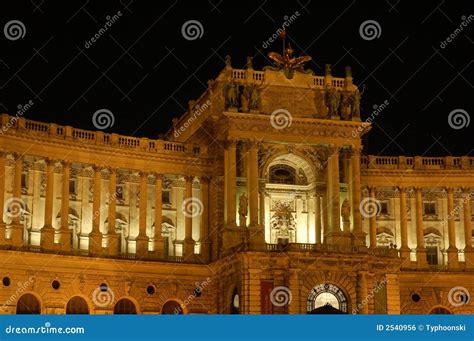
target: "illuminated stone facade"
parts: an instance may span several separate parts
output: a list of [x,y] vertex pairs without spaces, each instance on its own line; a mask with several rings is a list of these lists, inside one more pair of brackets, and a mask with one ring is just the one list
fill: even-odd
[[359,119],[360,94],[347,68],[345,78],[332,77],[329,65],[324,76],[316,76],[301,68],[290,74],[273,69],[254,71],[249,60],[246,70],[234,69],[227,58],[224,69],[198,100],[189,102],[189,111],[174,121],[166,140],[139,138],[37,122],[1,114],[0,155],[0,206],[5,208],[0,220],[0,266],[3,283],[0,293],[1,313],[306,313],[330,306],[346,313],[428,313],[433,312],[474,313],[474,305],[467,296],[474,291],[474,261],[472,233],[472,190],[474,186],[474,157],[396,157],[362,156],[361,137],[369,131],[370,124]]

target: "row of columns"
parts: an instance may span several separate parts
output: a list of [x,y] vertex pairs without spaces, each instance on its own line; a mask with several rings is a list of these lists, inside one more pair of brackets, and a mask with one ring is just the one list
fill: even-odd
[[[423,208],[423,197],[422,188],[415,186],[415,212],[416,244],[417,266],[422,268],[427,266],[426,251],[424,239]],[[448,215],[447,219],[448,229],[448,267],[454,269],[458,268],[459,264],[458,257],[458,250],[456,246],[455,212],[454,201],[454,187],[446,187],[447,199],[447,209]],[[474,264],[472,240],[471,205],[471,193],[470,188],[462,187],[463,197],[464,236],[466,245],[464,250],[466,263],[467,267],[474,268]],[[400,233],[401,239],[400,256],[409,263],[410,251],[408,244],[407,194],[407,187],[399,187],[400,211]],[[369,219],[370,247],[376,248],[376,215],[374,214]],[[369,196],[375,200],[375,187],[369,187]]]
[[[69,184],[71,163],[67,161],[62,161],[61,218],[59,232],[59,244],[55,243],[56,231],[53,226],[54,176],[54,166],[57,161],[46,159],[46,180],[44,224],[41,230],[41,248],[46,251],[57,251],[70,252],[72,248],[72,233],[69,228]],[[116,211],[116,199],[117,169],[109,167],[110,175],[109,182],[108,215],[109,227],[107,232],[108,242],[108,248],[103,250],[102,243],[103,236],[100,230],[102,172],[102,167],[94,165],[92,221],[92,230],[89,236],[89,253],[96,256],[104,254],[111,256],[117,256],[119,252],[119,246],[118,235],[115,231]],[[142,257],[147,256],[149,240],[146,234],[147,201],[148,195],[148,172],[140,172],[139,233],[136,240],[137,244],[137,256]],[[155,209],[154,216],[155,222],[154,249],[156,256],[164,257],[164,239],[161,234],[162,209],[162,197],[163,175],[155,173]],[[208,214],[209,192],[209,177],[201,177],[201,199],[202,203],[201,220],[201,251],[202,257],[205,261],[209,261]],[[23,235],[23,227],[20,223],[20,214],[12,215],[10,240],[7,241],[5,236],[6,228],[2,213],[0,217],[0,244],[10,243],[14,248],[24,246]],[[15,155],[13,182],[13,198],[21,198],[21,180],[23,161],[21,156]],[[186,258],[194,256],[194,241],[192,237],[192,217],[188,214],[185,219],[185,243],[184,254]],[[0,161],[0,208],[5,206],[5,179],[6,153],[1,153]],[[194,200],[192,190],[193,176],[186,176],[185,200]],[[182,208],[178,204],[178,209]]]

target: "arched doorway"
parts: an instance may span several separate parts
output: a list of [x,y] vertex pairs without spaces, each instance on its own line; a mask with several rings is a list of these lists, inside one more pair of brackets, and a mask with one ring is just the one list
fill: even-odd
[[34,295],[27,293],[23,295],[22,295],[18,301],[17,303],[16,310],[16,314],[41,314],[41,306],[39,301]]
[[327,283],[323,283],[314,287],[311,291],[308,297],[307,304],[307,314],[348,314],[348,307],[346,295],[344,293],[340,288],[333,284]]
[[240,314],[240,297],[238,293],[237,288],[235,288],[232,294],[231,299],[231,303],[230,301],[231,306],[230,313],[233,314]]
[[173,300],[169,300],[171,301],[168,301],[163,305],[161,313],[164,314],[184,314],[183,309],[179,302]]
[[84,298],[83,298],[79,296],[75,296],[70,299],[67,304],[66,309],[66,314],[89,314],[89,308],[87,303]]
[[131,300],[126,298],[122,298],[115,304],[114,309],[114,314],[137,314],[137,309],[135,304]]
[[440,306],[432,308],[429,314],[453,314],[448,309]]

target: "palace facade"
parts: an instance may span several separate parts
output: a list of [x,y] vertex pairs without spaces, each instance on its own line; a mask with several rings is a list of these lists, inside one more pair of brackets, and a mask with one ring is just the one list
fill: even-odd
[[[248,59],[246,69],[234,69],[228,57],[224,68],[199,99],[189,102],[189,111],[174,121],[166,139],[139,138],[33,121],[18,116],[1,115],[0,154],[0,206],[5,208],[0,216],[0,312],[53,314],[172,313],[198,314],[203,313],[283,314],[330,313],[392,314],[474,313],[474,305],[468,292],[474,293],[473,209],[474,157],[397,157],[362,155],[362,136],[370,131],[370,122],[360,121],[360,94],[348,67],[344,78],[333,77],[329,65],[324,76],[318,76],[296,64],[256,71]],[[93,118],[105,123],[112,113],[104,111]]]

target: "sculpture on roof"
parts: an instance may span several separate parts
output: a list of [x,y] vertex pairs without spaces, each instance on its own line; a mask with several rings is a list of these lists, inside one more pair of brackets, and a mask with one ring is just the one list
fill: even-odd
[[268,57],[275,63],[276,67],[271,69],[278,70],[282,70],[287,78],[289,79],[293,78],[294,71],[305,72],[304,68],[304,64],[312,59],[310,56],[293,57],[294,51],[290,44],[291,43],[285,44],[286,35],[286,31],[282,31],[280,37],[283,41],[283,50],[282,54],[275,52],[268,52]]

